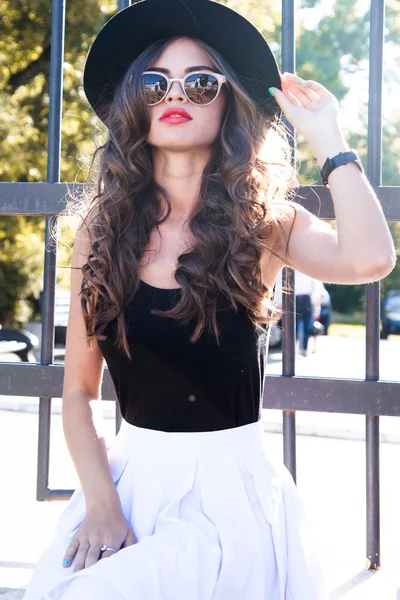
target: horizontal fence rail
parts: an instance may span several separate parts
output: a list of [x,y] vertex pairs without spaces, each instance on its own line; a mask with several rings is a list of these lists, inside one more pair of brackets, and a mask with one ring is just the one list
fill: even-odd
[[[350,379],[341,379],[317,377],[266,375],[263,408],[296,411],[334,412],[349,414],[367,414],[385,416],[400,416],[399,385],[398,381]],[[9,395],[35,397],[42,395],[46,397],[61,398],[64,372],[64,365],[43,365],[31,363],[0,363],[0,395]],[[116,401],[115,391],[109,371],[105,366],[101,393],[102,401]]]
[[[0,214],[7,215],[46,216],[63,215],[66,205],[66,197],[68,193],[73,193],[75,198],[83,193],[84,184],[68,183],[34,183],[0,182]],[[329,189],[322,185],[314,185],[312,186],[300,186],[297,195],[294,199],[318,217],[325,220],[335,220],[334,206]],[[395,186],[385,186],[377,185],[372,187],[380,200],[387,221],[400,221],[400,213],[399,188]]]

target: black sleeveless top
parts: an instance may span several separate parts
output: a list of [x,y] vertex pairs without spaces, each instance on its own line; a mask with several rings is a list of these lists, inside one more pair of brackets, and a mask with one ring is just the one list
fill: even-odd
[[170,289],[156,288],[141,280],[137,292],[127,308],[128,342],[132,358],[131,362],[113,343],[114,322],[110,323],[105,330],[106,340],[98,342],[114,383],[123,418],[135,426],[170,432],[187,432],[219,430],[245,425],[260,420],[269,334],[268,325],[255,326],[242,306],[235,312],[226,300],[217,304],[217,319],[220,330],[220,346],[213,335],[204,331],[195,343],[189,341],[195,327],[195,322],[185,325],[174,319],[151,314],[152,307],[164,310],[171,308],[181,292],[180,288]]

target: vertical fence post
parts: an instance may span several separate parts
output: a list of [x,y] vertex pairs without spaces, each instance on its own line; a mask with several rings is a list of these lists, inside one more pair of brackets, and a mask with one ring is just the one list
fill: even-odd
[[[119,431],[121,426],[122,418],[120,407],[118,403],[118,401],[116,401],[115,416],[116,416],[115,423],[115,427],[116,433],[117,435]],[[120,11],[127,7],[131,5],[131,0],[118,0],[118,11]]]
[[131,3],[130,0],[118,0],[118,11],[119,11],[130,6]]
[[[370,9],[370,41],[369,64],[369,94],[368,117],[368,162],[367,169],[368,177],[372,185],[381,185],[382,175],[381,161],[382,155],[382,102],[383,56],[385,0],[371,0]],[[379,433],[379,416],[366,415],[366,495],[367,559],[369,568],[375,570],[380,568],[380,456]],[[366,285],[366,380],[379,380],[380,320],[380,281]]]
[[[65,25],[65,0],[52,0],[50,76],[48,147],[47,176],[47,182],[51,183],[60,182],[61,127],[62,115],[63,67]],[[41,364],[52,364],[54,356],[53,348],[54,344],[54,313],[55,297],[57,244],[55,236],[57,224],[57,216],[46,217],[44,271],[44,288],[42,308],[42,327]],[[40,397],[39,414],[37,500],[44,500],[50,498],[48,487],[49,467],[49,454],[51,415],[51,397]]]
[[[289,294],[282,294],[282,304],[283,314],[282,318],[283,328],[282,349],[283,355],[282,376],[295,376],[295,296],[293,290]],[[295,40],[294,25],[295,21],[294,0],[282,0],[282,72],[295,72]],[[283,411],[283,442],[284,462],[296,482],[296,411]],[[294,129],[283,115],[284,122],[291,134],[289,141],[292,150],[291,154],[292,166],[295,162],[294,139]],[[293,289],[294,283],[294,271],[288,267],[285,267],[282,279]]]

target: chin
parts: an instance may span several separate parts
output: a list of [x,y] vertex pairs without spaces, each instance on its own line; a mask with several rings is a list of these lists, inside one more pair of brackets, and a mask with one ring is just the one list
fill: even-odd
[[210,130],[206,131],[192,131],[183,128],[179,130],[173,130],[173,127],[178,128],[178,125],[172,125],[169,131],[150,132],[148,136],[148,142],[152,145],[159,148],[184,146],[189,149],[197,146],[201,147],[213,145],[218,136],[219,130],[213,131]]
[[174,139],[154,140],[148,139],[149,144],[155,148],[162,150],[169,151],[179,152],[190,151],[195,151],[198,149],[210,148],[213,146],[215,139],[208,139],[199,141],[197,137],[195,140],[191,140],[187,138]]

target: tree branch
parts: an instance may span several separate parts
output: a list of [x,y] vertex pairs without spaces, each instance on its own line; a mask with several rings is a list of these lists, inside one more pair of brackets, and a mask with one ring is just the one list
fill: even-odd
[[12,95],[15,92],[17,88],[28,83],[36,76],[41,73],[48,75],[50,71],[50,52],[51,46],[49,44],[43,48],[42,52],[38,58],[30,63],[23,69],[11,75],[7,83],[7,87]]

